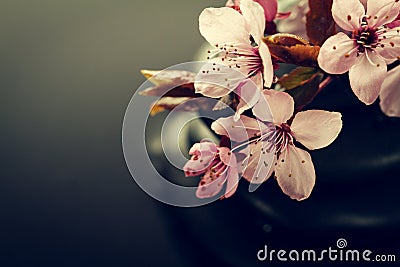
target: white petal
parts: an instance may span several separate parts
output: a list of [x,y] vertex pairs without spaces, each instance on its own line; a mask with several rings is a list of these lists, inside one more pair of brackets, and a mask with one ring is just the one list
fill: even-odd
[[261,5],[257,3],[252,0],[242,0],[240,4],[240,9],[246,22],[248,29],[250,33],[253,37],[257,44],[259,44],[262,42],[261,38],[263,37],[265,28],[265,20],[264,11]]
[[368,23],[370,27],[378,27],[391,22],[396,19],[399,13],[400,9],[400,2],[393,0],[367,0],[367,15],[369,15]]
[[250,78],[249,79],[237,88],[236,92],[240,98],[240,101],[236,109],[237,109],[235,116],[235,120],[238,120],[241,114],[245,111],[251,108],[257,103],[260,98],[262,94],[262,77],[261,73],[260,73]]
[[383,112],[388,116],[396,117],[400,117],[400,67],[396,67],[388,72],[388,75],[383,83],[380,95],[380,105]]
[[382,38],[382,41],[379,43],[384,46],[378,46],[376,50],[379,54],[387,60],[396,60],[399,58],[400,54],[400,27],[396,27],[398,28],[388,29],[386,33],[382,34],[385,38]]
[[220,118],[211,124],[211,129],[217,134],[229,137],[232,141],[239,142],[244,142],[266,130],[267,126],[263,123],[252,118],[246,117],[248,116],[241,115],[239,120],[234,120],[234,117],[232,116],[224,118]]
[[228,7],[224,7],[220,8],[207,8],[200,14],[199,21],[199,28],[201,33],[206,40],[212,45],[231,43],[250,43],[248,30],[247,32],[246,27],[246,23],[244,17],[240,13],[233,9]]
[[350,84],[353,91],[360,101],[368,105],[372,104],[378,97],[380,92],[381,86],[387,74],[387,66],[385,60],[375,53],[371,52],[365,52],[364,54],[360,55],[358,64],[354,65],[349,71]]
[[303,200],[309,197],[315,184],[315,178],[316,178],[314,166],[311,157],[309,153],[290,144],[288,147],[279,158],[277,162],[277,166],[275,168],[275,174],[277,181],[283,192],[292,198],[298,200],[298,201]]
[[266,121],[272,121],[278,124],[286,123],[285,122],[290,119],[293,114],[294,110],[294,101],[292,97],[288,94],[283,92],[279,92],[274,90],[263,90],[264,97],[260,97],[259,101],[253,108],[253,114],[261,120]]
[[259,46],[259,51],[263,64],[264,85],[264,87],[270,88],[272,84],[273,80],[274,72],[271,55],[268,47],[265,43],[261,42]]
[[292,123],[291,128],[294,138],[302,144],[309,149],[319,149],[327,146],[331,144],[337,137],[341,130],[342,126],[341,113],[335,112],[330,112],[322,110],[310,110],[297,113]]
[[339,33],[327,39],[321,48],[318,57],[318,63],[321,68],[326,72],[332,74],[342,74],[348,71],[352,65],[354,65],[357,58],[357,48],[354,44],[354,40],[351,40],[345,33]]
[[238,87],[238,85],[246,79],[242,72],[228,66],[219,63],[221,62],[220,58],[215,58],[204,64],[195,79],[195,83],[194,85],[196,93],[199,93],[212,98],[218,98],[227,95]]
[[[243,161],[238,163],[238,169],[242,172],[242,176],[251,183],[256,184],[260,184],[266,181],[271,175],[274,170],[273,168],[275,157],[275,145],[271,142],[259,142],[250,144],[247,148],[241,151],[246,157]],[[252,191],[256,190],[254,187]]]
[[[333,0],[332,11],[332,15],[336,23],[343,29],[349,31],[357,30],[360,26],[362,17],[365,15],[365,10],[363,4],[358,0]],[[377,0],[375,1],[381,1]]]

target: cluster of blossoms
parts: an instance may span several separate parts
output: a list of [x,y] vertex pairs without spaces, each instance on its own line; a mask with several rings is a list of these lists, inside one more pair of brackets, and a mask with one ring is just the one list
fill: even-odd
[[[320,149],[328,146],[337,138],[342,128],[341,113],[322,110],[302,110],[322,89],[338,75],[348,72],[351,88],[359,100],[368,105],[380,98],[380,105],[385,115],[400,117],[400,91],[398,87],[400,67],[396,65],[400,57],[400,22],[399,18],[400,0],[325,0],[323,5],[313,1],[299,0],[292,13],[278,13],[278,0],[229,0],[225,7],[207,8],[201,13],[199,20],[200,33],[213,48],[208,51],[207,61],[196,74],[183,71],[171,71],[162,77],[156,77],[155,73],[143,71],[148,78],[153,76],[156,86],[144,92],[144,95],[165,95],[163,100],[154,105],[159,109],[169,109],[189,99],[195,99],[201,96],[215,99],[234,110],[233,116],[220,118],[212,123],[211,129],[223,139],[219,145],[207,140],[194,144],[189,153],[191,157],[184,167],[185,176],[202,176],[197,192],[198,198],[209,198],[222,193],[223,199],[231,196],[235,193],[241,176],[254,185],[261,184],[271,177],[275,178],[282,191],[293,199],[303,200],[309,197],[315,184],[316,175],[311,156],[306,150]],[[307,90],[316,82],[317,89],[310,99],[297,99],[291,95],[291,89]],[[274,73],[283,64],[298,65],[296,69],[280,78]],[[282,29],[290,29],[294,32],[278,33]],[[316,25],[318,16],[325,25]],[[165,88],[172,88],[174,92],[166,92]],[[310,36],[309,42],[301,37]],[[221,105],[216,105],[213,109],[221,109]],[[327,36],[319,39],[312,36]],[[329,10],[323,10],[328,5]],[[331,27],[326,27],[330,21]]]

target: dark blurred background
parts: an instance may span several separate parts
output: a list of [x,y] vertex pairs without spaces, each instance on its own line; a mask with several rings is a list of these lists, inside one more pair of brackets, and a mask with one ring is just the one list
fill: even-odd
[[203,41],[198,31],[197,18],[203,7],[222,5],[224,1],[149,0],[145,1],[113,0],[0,0],[0,58],[1,82],[0,113],[1,121],[0,236],[0,266],[164,266],[167,261],[170,266],[185,266],[180,253],[172,244],[174,237],[165,226],[160,210],[170,208],[150,198],[134,183],[125,165],[121,145],[121,130],[124,112],[134,91],[145,80],[139,73],[140,68],[161,69],[177,63],[190,61]]

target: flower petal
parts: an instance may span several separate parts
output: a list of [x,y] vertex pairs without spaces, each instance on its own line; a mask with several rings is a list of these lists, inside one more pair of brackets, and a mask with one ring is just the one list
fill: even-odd
[[318,57],[318,63],[321,68],[326,72],[332,74],[341,74],[347,72],[355,63],[357,59],[357,48],[354,43],[345,33],[339,33],[327,39],[321,48]]
[[376,50],[379,54],[381,56],[388,60],[398,59],[400,55],[400,27],[397,28],[389,29],[383,34],[384,38],[382,38],[381,43],[380,41],[381,46],[378,46]]
[[269,22],[273,21],[276,18],[278,9],[278,4],[277,0],[253,0],[258,3],[262,6],[265,16],[265,20]]
[[262,93],[262,77],[261,73],[260,73],[256,75],[247,80],[240,85],[238,87],[236,91],[236,92],[240,98],[240,100],[238,105],[236,109],[237,110],[235,114],[235,120],[238,120],[241,114],[245,111],[253,107],[258,101]]
[[264,84],[265,87],[270,88],[272,84],[273,80],[274,72],[272,60],[270,52],[268,47],[265,43],[261,42],[259,46],[259,51],[263,64]]
[[267,129],[267,127],[264,123],[260,122],[255,119],[247,117],[248,116],[241,115],[239,120],[235,121],[233,116],[225,118],[220,118],[211,124],[211,129],[217,134],[229,137],[232,141],[239,142],[243,142],[248,140],[251,138],[260,134],[260,132],[265,132]]
[[380,56],[375,53],[366,51],[364,54],[360,55],[359,63],[350,68],[349,72],[350,84],[353,91],[360,101],[368,105],[372,104],[376,100],[379,95],[382,84],[387,74],[387,67],[386,63]]
[[263,36],[265,28],[265,22],[264,11],[261,5],[252,0],[241,0],[240,5],[240,9],[246,22],[246,25],[248,28],[249,33],[252,35],[257,44],[259,44],[263,41],[261,39]]
[[228,7],[223,7],[219,8],[208,8],[204,9],[199,18],[199,28],[201,33],[206,40],[212,45],[231,43],[250,43],[249,37],[249,33],[246,29],[246,23],[244,17],[240,13],[233,9]]
[[202,142],[194,144],[190,150],[188,155],[192,155],[191,159],[187,162],[183,168],[184,172],[185,172],[185,176],[196,176],[204,173],[214,159],[216,155],[217,151],[217,146],[213,142],[207,141],[202,141]]
[[266,181],[271,175],[274,170],[273,168],[275,157],[275,147],[274,143],[265,141],[266,142],[261,142],[253,143],[240,152],[245,155],[245,158],[239,163],[238,168],[242,174],[245,179],[251,183],[256,184],[260,184]]
[[396,117],[400,117],[400,85],[399,87],[400,81],[400,67],[396,67],[388,72],[388,74],[383,83],[380,95],[380,105],[382,110],[387,116]]
[[[343,29],[349,31],[357,30],[360,27],[362,18],[365,14],[365,10],[363,4],[358,0],[333,0],[332,11],[332,15],[336,23]],[[378,1],[374,0],[372,1]]]
[[292,97],[288,94],[284,92],[280,92],[273,90],[263,90],[264,97],[260,98],[259,102],[253,107],[253,114],[258,118],[263,121],[272,121],[278,124],[284,123],[292,117],[294,110],[294,101]]
[[292,198],[298,200],[298,201],[303,200],[309,197],[315,184],[315,178],[316,178],[314,166],[311,157],[309,153],[301,149],[297,148],[293,145],[289,145],[288,147],[279,158],[277,162],[277,166],[275,168],[275,174],[277,181],[283,192]]
[[236,170],[233,168],[228,168],[227,172],[226,183],[226,192],[224,196],[226,198],[231,197],[236,191],[238,186],[239,180],[239,176],[237,170]]
[[322,110],[310,110],[297,113],[292,123],[291,128],[293,135],[298,142],[302,143],[306,147],[311,150],[315,149],[319,149],[325,147],[329,145],[336,139],[342,128],[341,113],[335,112],[330,112]]
[[368,23],[370,27],[379,27],[387,23],[389,23],[396,19],[399,13],[400,9],[400,2],[393,0],[367,0],[367,12],[366,14],[370,16],[368,19]]
[[234,153],[232,153],[230,149],[226,147],[219,147],[218,150],[221,161],[226,165],[232,167],[236,169],[237,163],[236,157]]
[[213,174],[211,170],[207,171],[202,178],[196,191],[196,196],[199,198],[208,198],[212,197],[216,195],[221,191],[223,186],[226,181],[228,168],[227,168],[224,173],[220,175],[216,178]]
[[215,58],[204,64],[195,79],[194,87],[196,92],[208,97],[214,98],[218,98],[224,96],[228,94],[237,88],[246,78],[243,73],[235,69],[225,65],[218,63],[221,62],[220,58]]

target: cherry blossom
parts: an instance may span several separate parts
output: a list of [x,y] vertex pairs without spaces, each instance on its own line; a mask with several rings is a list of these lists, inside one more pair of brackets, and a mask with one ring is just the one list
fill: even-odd
[[[312,150],[326,147],[336,139],[342,127],[341,113],[318,110],[310,110],[297,113],[293,119],[294,107],[294,102],[292,97],[286,93],[272,90],[264,90],[264,95],[270,107],[273,117],[273,121],[266,121],[270,116],[269,112],[265,112],[265,105],[261,103],[255,105],[253,112],[259,120],[242,115],[239,121],[235,121],[233,117],[223,118],[218,120],[212,124],[212,129],[218,134],[227,136],[235,142],[244,142],[248,136],[253,137],[246,143],[247,147],[240,152],[246,155],[238,165],[243,177],[252,183],[261,183],[265,181],[275,172],[275,177],[283,192],[293,199],[303,200],[309,197],[315,184],[315,169],[310,154],[301,148],[296,147],[295,141],[299,142],[308,149]],[[245,129],[246,133],[242,134]],[[232,151],[236,150],[235,146]]]
[[237,162],[235,154],[227,147],[219,147],[210,141],[205,140],[201,142],[193,145],[189,152],[191,159],[184,165],[184,171],[186,176],[196,176],[204,174],[195,195],[199,198],[208,198],[217,195],[222,189],[224,184],[226,183],[226,189],[224,197],[227,198],[233,195],[237,188],[239,178],[237,168]]
[[383,83],[380,95],[380,105],[383,112],[388,116],[396,117],[400,117],[400,86],[399,88],[400,80],[400,66],[388,71],[388,75]]
[[398,17],[400,9],[400,1],[396,0],[368,0],[366,3],[367,7],[366,12],[362,3],[358,0],[333,0],[332,14],[335,21],[343,30],[351,32],[351,38],[345,33],[341,32],[331,37],[325,42],[321,48],[318,60],[320,67],[328,73],[335,74],[341,74],[349,71],[350,86],[358,99],[366,104],[371,104],[378,98],[382,84],[387,75],[387,61],[392,61],[396,59],[400,56],[400,27],[390,28],[385,25],[392,22]]
[[240,5],[241,14],[236,10],[228,7],[214,8],[206,8],[201,14],[199,20],[199,28],[202,35],[215,49],[209,52],[209,62],[202,67],[196,78],[195,85],[196,92],[212,98],[218,98],[227,95],[241,85],[246,78],[250,78],[256,83],[256,87],[260,90],[264,87],[271,87],[273,79],[273,68],[271,55],[267,46],[262,40],[264,34],[265,24],[264,10],[261,5],[251,0],[241,0]]

